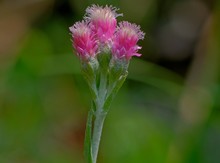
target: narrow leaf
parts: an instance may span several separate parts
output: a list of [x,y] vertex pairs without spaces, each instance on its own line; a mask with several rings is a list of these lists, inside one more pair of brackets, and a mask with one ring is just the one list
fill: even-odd
[[116,95],[118,91],[122,86],[126,78],[128,73],[126,71],[126,74],[125,74],[117,81],[115,83],[110,91],[110,92],[107,97],[104,105],[104,110],[107,112],[110,106],[112,101]]
[[86,161],[86,163],[92,163],[92,159],[91,144],[91,137],[92,127],[93,113],[92,109],[91,109],[88,114],[86,128],[85,134],[84,147],[84,154]]

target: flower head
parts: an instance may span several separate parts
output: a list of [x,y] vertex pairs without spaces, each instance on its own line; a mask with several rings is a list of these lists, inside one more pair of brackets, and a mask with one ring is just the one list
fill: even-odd
[[140,26],[135,25],[137,24],[132,24],[126,21],[120,22],[113,40],[112,52],[113,56],[117,58],[118,59],[125,58],[128,60],[130,60],[132,56],[141,56],[141,54],[137,53],[140,48],[141,50],[141,47],[137,45],[138,40],[144,38],[144,33],[140,30]]
[[90,21],[93,26],[92,27],[92,28],[95,33],[97,38],[100,42],[101,43],[107,43],[112,37],[115,31],[117,24],[117,22],[116,17],[121,15],[123,14],[117,14],[116,12],[118,9],[111,6],[107,6],[107,4],[105,7],[96,5],[92,5],[92,6],[87,8],[86,11],[86,19]]
[[97,53],[97,51],[98,47],[97,42],[94,37],[95,36],[90,27],[90,25],[88,22],[84,21],[80,22],[77,22],[72,26],[69,28],[72,34],[72,38],[73,46],[76,51],[78,56],[81,58],[86,60],[87,59],[91,57],[94,57]]

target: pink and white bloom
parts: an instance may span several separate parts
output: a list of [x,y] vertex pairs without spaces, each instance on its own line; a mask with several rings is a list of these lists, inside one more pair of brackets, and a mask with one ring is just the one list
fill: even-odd
[[116,12],[118,9],[111,6],[107,6],[107,4],[105,7],[96,5],[92,5],[92,6],[87,8],[86,10],[86,14],[87,13],[85,18],[91,22],[93,31],[95,32],[96,36],[100,43],[107,43],[111,40],[113,35],[115,31],[117,26],[117,22],[116,17],[121,15],[123,14],[117,14]]
[[125,58],[128,60],[130,60],[132,56],[140,56],[142,55],[138,53],[138,50],[142,48],[141,47],[137,45],[138,40],[143,39],[144,39],[144,33],[140,30],[140,26],[135,25],[137,24],[132,24],[126,21],[122,21],[124,22],[119,23],[119,25],[116,32],[113,40],[112,51],[113,56],[117,59],[120,59]]
[[91,25],[87,22],[85,21],[81,21],[83,22],[77,22],[72,26],[69,28],[72,34],[72,43],[74,48],[76,52],[79,57],[85,60],[90,59],[88,58],[93,57],[97,54],[98,46],[97,42],[95,38],[95,35],[91,29]]

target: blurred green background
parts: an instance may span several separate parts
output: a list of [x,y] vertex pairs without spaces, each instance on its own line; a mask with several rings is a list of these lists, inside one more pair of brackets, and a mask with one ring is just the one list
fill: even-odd
[[88,0],[0,0],[0,163],[83,163],[83,143],[86,118],[90,105],[90,93],[81,73],[78,58],[73,54],[68,27],[82,19],[86,7],[93,3],[102,5],[110,4],[120,8],[119,12],[124,13],[124,17],[118,19],[137,23],[141,25],[142,29],[146,34],[145,40],[140,42],[142,57],[132,59],[129,69],[129,76],[113,103],[105,124],[98,161],[100,163],[220,163],[220,157],[220,57],[220,0],[98,0],[94,1]]

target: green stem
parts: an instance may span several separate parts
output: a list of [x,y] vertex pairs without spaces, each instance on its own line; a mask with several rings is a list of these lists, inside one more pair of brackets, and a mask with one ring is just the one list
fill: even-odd
[[104,122],[106,115],[106,113],[102,111],[99,108],[96,112],[95,116],[94,125],[93,131],[92,144],[92,157],[93,163],[96,163],[98,154],[99,146],[101,138],[102,130]]
[[99,105],[102,105],[97,107],[101,109],[102,109],[103,106],[102,106],[104,102],[106,96],[107,90],[106,85],[107,87],[107,74],[106,76],[105,72],[101,72],[100,79],[100,83],[98,95],[99,97],[98,96],[99,101]]
[[95,163],[96,163],[99,149],[99,146],[101,138],[102,130],[104,122],[107,112],[104,112],[104,108],[103,107],[106,99],[107,89],[107,76],[105,72],[101,71],[100,74],[100,84],[98,90],[98,94],[97,98],[95,102],[96,105],[95,106],[96,108],[94,114],[95,117],[93,127],[93,133],[91,145],[92,149],[92,162]]

